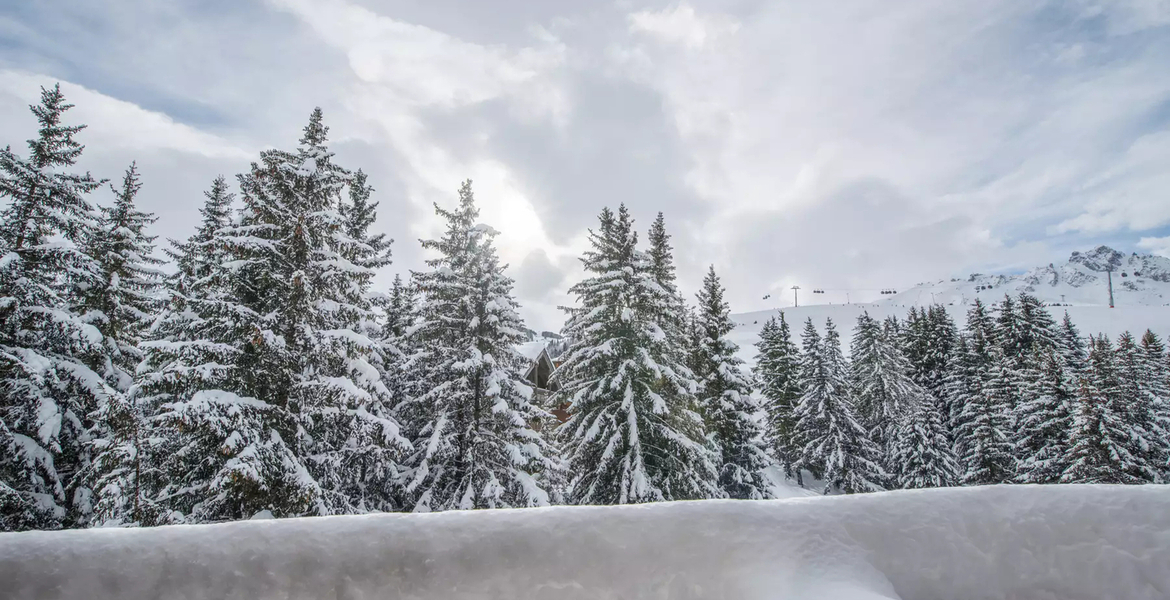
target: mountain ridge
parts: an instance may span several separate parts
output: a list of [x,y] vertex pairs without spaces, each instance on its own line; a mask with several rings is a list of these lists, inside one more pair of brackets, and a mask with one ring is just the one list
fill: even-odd
[[1007,294],[1029,293],[1047,304],[1078,306],[1109,305],[1108,280],[1112,272],[1114,305],[1163,306],[1170,303],[1170,259],[1155,255],[1132,253],[1128,255],[1104,245],[1085,252],[1073,252],[1067,262],[1058,266],[1054,262],[1019,274],[990,274],[974,273],[963,279],[956,278],[923,283],[879,300],[877,304],[909,305],[950,304],[970,304],[977,298],[986,303],[997,301]]

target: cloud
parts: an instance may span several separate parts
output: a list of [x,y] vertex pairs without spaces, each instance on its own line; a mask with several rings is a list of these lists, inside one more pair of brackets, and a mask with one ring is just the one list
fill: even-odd
[[[162,150],[171,150],[200,155],[209,158],[225,158],[248,159],[254,153],[230,141],[175,121],[165,114],[144,109],[132,103],[113,98],[69,82],[63,82],[62,90],[69,102],[76,106],[68,114],[73,119],[87,124],[85,135],[89,143],[102,146],[104,150],[130,149],[142,152]],[[21,111],[16,107],[35,103],[39,98],[40,86],[49,87],[54,83],[53,77],[11,70],[0,70],[0,94],[5,95],[3,112],[9,119],[20,115],[26,121],[34,122],[31,113]]]
[[1170,258],[1170,235],[1163,237],[1144,237],[1139,240],[1137,246],[1153,254]]
[[[168,237],[180,239],[189,234],[199,220],[198,211],[203,202],[202,193],[217,175],[237,172],[256,151],[232,140],[177,122],[165,114],[114,98],[68,81],[60,81],[63,94],[74,107],[66,113],[65,123],[87,125],[75,138],[86,147],[76,167],[91,171],[95,177],[118,181],[130,162],[136,162],[143,186],[137,201],[142,208],[159,216],[160,248]],[[48,87],[59,81],[53,76],[10,70],[0,70],[0,130],[10,135],[0,143],[20,146],[19,140],[35,137],[38,124],[27,107],[40,99],[40,86]],[[92,194],[90,200],[98,204],[111,202],[114,196],[108,189],[102,188]],[[15,151],[24,154],[27,150],[19,147]]]
[[540,115],[554,120],[567,109],[547,75],[561,64],[560,47],[548,39],[515,49],[471,43],[424,26],[402,22],[346,1],[270,0],[270,4],[297,17],[314,31],[322,41],[345,52],[350,69],[356,77],[347,91],[346,109],[376,125],[383,135],[377,142],[388,143],[406,168],[403,178],[406,199],[414,205],[420,218],[410,228],[417,237],[431,237],[441,233],[441,225],[431,216],[431,204],[452,205],[460,180],[471,178],[484,219],[502,232],[497,244],[505,261],[518,261],[537,248],[556,253],[561,247],[550,240],[538,215],[510,165],[499,162],[483,151],[482,131],[468,131],[463,148],[441,145],[423,119],[424,114],[448,114],[500,98],[527,116]]
[[1032,266],[1027,259],[1049,250],[1036,242],[1008,246],[993,237],[989,231],[970,218],[935,210],[880,179],[857,179],[830,191],[802,208],[786,211],[759,211],[737,216],[732,226],[737,233],[737,243],[715,260],[716,266],[741,302],[774,307],[776,300],[762,301],[765,294],[789,303],[791,295],[777,296],[794,285],[827,290],[817,301],[854,302],[879,299],[879,290],[908,285],[903,265],[912,264],[923,273],[958,274],[967,269]]
[[699,15],[689,4],[681,3],[659,11],[641,11],[629,14],[630,30],[649,34],[665,42],[683,45],[692,48],[701,48],[709,41],[725,35],[733,34],[739,29],[739,25],[734,19],[721,15]]

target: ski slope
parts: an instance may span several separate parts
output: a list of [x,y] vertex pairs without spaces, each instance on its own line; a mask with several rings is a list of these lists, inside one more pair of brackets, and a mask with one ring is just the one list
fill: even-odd
[[[912,306],[886,303],[815,305],[736,314],[730,316],[737,325],[728,338],[740,346],[738,357],[753,365],[760,328],[766,320],[782,311],[792,331],[793,339],[799,344],[805,320],[811,317],[819,332],[823,333],[826,318],[832,318],[841,336],[843,350],[848,353],[857,317],[865,312],[878,320],[894,315],[900,320],[905,318]],[[1083,336],[1105,333],[1112,339],[1124,331],[1129,331],[1137,337],[1147,329],[1151,329],[1165,340],[1170,334],[1170,307],[1159,306],[1130,305],[1113,308],[1106,306],[1055,306],[1046,308],[1059,324],[1066,310]],[[959,329],[964,326],[969,305],[943,305]],[[1004,298],[1002,294],[997,298],[987,300],[997,302]]]
[[629,598],[784,600],[793,599],[1014,600],[1164,599],[1170,596],[1170,486],[994,486],[762,501],[701,501],[617,507],[577,507],[245,521],[227,524],[0,534],[0,595],[11,600],[68,598],[105,600],[238,598],[242,599],[589,600]]

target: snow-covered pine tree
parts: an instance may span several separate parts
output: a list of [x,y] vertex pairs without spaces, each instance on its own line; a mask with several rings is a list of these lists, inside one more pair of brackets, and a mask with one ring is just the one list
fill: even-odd
[[750,380],[742,371],[742,361],[735,355],[739,347],[725,337],[734,329],[728,304],[724,299],[724,289],[712,265],[697,296],[699,327],[702,333],[700,348],[702,364],[695,374],[699,380],[699,403],[706,418],[708,432],[721,458],[718,464],[718,484],[727,497],[739,499],[760,499],[772,497],[773,479],[766,470],[775,463],[766,451],[759,421],[760,406],[753,397]]
[[[285,408],[259,399],[266,391],[266,373],[258,367],[255,356],[275,339],[255,327],[262,316],[240,302],[241,270],[248,264],[238,246],[239,231],[229,215],[235,195],[230,193],[222,176],[213,183],[201,212],[202,222],[196,233],[168,251],[179,271],[167,280],[168,304],[140,345],[144,358],[129,396],[152,423],[152,442],[143,449],[153,458],[139,463],[154,467],[138,477],[151,491],[146,500],[157,504],[157,522],[206,522],[247,518],[265,509],[279,516],[308,513],[319,493],[317,485],[303,485],[307,475],[293,447],[297,433],[296,423]],[[149,513],[140,515],[142,524],[151,524]]]
[[801,397],[797,400],[794,411],[794,425],[793,440],[797,448],[797,455],[794,466],[800,482],[803,469],[807,470],[816,478],[821,478],[825,468],[821,455],[810,451],[809,441],[820,434],[819,427],[821,423],[809,417],[802,425],[801,420],[802,405],[809,394],[809,386],[813,386],[820,392],[827,388],[826,373],[823,356],[823,341],[812,320],[809,316],[805,322],[801,337],[801,349],[798,376],[798,384],[801,390]]
[[759,384],[767,419],[765,439],[788,476],[796,477],[793,466],[800,455],[801,447],[795,440],[796,407],[802,394],[800,386],[800,365],[801,359],[799,349],[793,341],[789,327],[782,312],[766,321],[760,333],[760,338],[756,345],[758,352],[754,374]]
[[391,398],[390,404],[397,412],[397,407],[409,398],[421,395],[422,391],[415,384],[419,381],[403,367],[414,350],[408,335],[415,320],[417,299],[416,294],[417,285],[404,283],[400,275],[396,275],[385,298],[380,304],[383,311],[382,328],[380,337],[384,366],[384,383],[389,390]]
[[1009,482],[1015,477],[1016,467],[1014,436],[1011,412],[1019,401],[1018,377],[1011,360],[997,345],[991,348],[991,363],[981,384],[964,403],[959,436],[963,441],[961,460],[965,468],[962,480],[963,485],[983,485]]
[[1069,435],[1073,428],[1074,406],[1077,390],[1077,378],[1070,370],[1056,348],[1049,348],[1044,355],[1038,379],[1029,384],[1018,419],[1018,453],[1021,458],[1018,467],[1017,480],[1022,483],[1057,483],[1068,466],[1069,447]]
[[[666,232],[664,215],[659,211],[648,232],[648,248],[644,256],[650,277],[657,286],[648,285],[649,298],[646,304],[657,308],[648,313],[648,318],[666,334],[665,347],[672,354],[670,363],[682,380],[690,380],[698,387],[696,372],[704,367],[706,360],[702,345],[705,333],[701,324],[698,311],[687,303],[678,288],[670,235]],[[687,404],[690,410],[701,413],[701,408],[697,397],[677,397],[669,388],[661,391],[669,404]],[[690,384],[684,384],[685,388],[690,389]]]
[[946,416],[961,469],[966,469],[965,459],[973,442],[967,437],[973,430],[973,425],[965,420],[975,414],[975,407],[967,408],[968,403],[980,402],[991,365],[991,351],[994,343],[992,321],[983,303],[977,298],[967,313],[967,322],[958,344],[947,382],[948,403],[951,412]]
[[98,226],[87,241],[85,248],[98,265],[98,274],[81,295],[81,305],[78,309],[83,319],[97,327],[103,333],[105,349],[99,363],[92,365],[116,391],[100,404],[95,414],[96,423],[92,436],[96,455],[90,476],[96,497],[93,524],[153,522],[156,514],[142,515],[147,508],[146,491],[140,481],[145,440],[151,436],[137,407],[127,396],[142,356],[138,345],[160,308],[158,293],[161,283],[160,260],[152,256],[155,236],[146,235],[146,227],[157,218],[136,208],[134,199],[141,187],[135,164],[131,164],[123,178],[121,188],[112,188],[116,199],[112,206],[102,206]]
[[184,241],[168,239],[170,247],[164,250],[169,260],[176,267],[175,272],[166,279],[166,286],[174,293],[184,294],[189,287],[207,284],[216,266],[232,258],[226,243],[214,237],[232,223],[231,210],[235,195],[229,191],[226,179],[222,175],[214,179],[210,189],[204,193],[205,199],[204,206],[200,208],[201,222],[195,233]]
[[[858,318],[852,342],[850,382],[853,393],[857,417],[867,429],[871,438],[882,451],[882,457],[892,457],[894,435],[910,409],[927,393],[909,377],[910,365],[894,340],[888,338],[883,327],[864,311]],[[886,469],[892,473],[896,472],[892,463],[885,463]],[[915,327],[921,326],[922,320],[918,319]]]
[[1168,459],[1165,450],[1170,431],[1164,428],[1161,417],[1160,399],[1155,390],[1157,386],[1147,368],[1147,355],[1127,330],[1118,337],[1114,354],[1119,380],[1117,401],[1123,418],[1129,429],[1128,450],[1134,461],[1129,472],[1134,478],[1151,483],[1162,483],[1163,466]]
[[[646,255],[651,276],[661,290],[656,290],[670,305],[668,309],[661,312],[661,326],[669,339],[671,347],[686,352],[686,337],[689,325],[686,320],[689,315],[685,301],[678,289],[676,272],[670,240],[670,235],[666,232],[663,212],[659,212],[648,233],[649,246]],[[685,356],[678,357],[685,362]]]
[[995,312],[993,334],[995,343],[1008,360],[1016,364],[1025,359],[1028,355],[1030,348],[1027,341],[1027,330],[1021,321],[1016,302],[1011,296],[1005,294],[1003,300],[992,308]]
[[[267,150],[239,180],[243,203],[240,222],[228,235],[242,258],[240,299],[261,318],[253,323],[256,333],[255,354],[247,355],[261,375],[255,398],[288,413],[296,426],[287,442],[297,457],[290,468],[297,472],[296,484],[313,494],[309,514],[337,514],[394,509],[392,484],[398,473],[398,458],[411,447],[391,413],[390,395],[377,368],[379,347],[362,324],[378,319],[368,292],[375,268],[388,263],[388,241],[368,233],[377,206],[368,202],[370,190],[364,180],[336,164],[326,144],[328,132],[320,109],[314,109],[295,151]],[[344,191],[349,188],[350,204],[345,204]]]
[[1022,292],[1018,297],[1016,304],[1020,329],[1021,342],[1027,359],[1037,361],[1046,354],[1048,350],[1057,346],[1059,336],[1056,323],[1048,311],[1037,297]]
[[947,432],[943,425],[938,404],[924,389],[916,401],[912,402],[899,420],[898,427],[893,435],[891,457],[889,462],[894,470],[891,474],[896,480],[897,487],[905,489],[954,486],[958,483],[959,469]]
[[889,339],[896,340],[900,340],[902,333],[902,325],[895,315],[889,315],[883,322],[883,328]]
[[1140,341],[1144,361],[1143,368],[1146,379],[1146,387],[1151,397],[1153,418],[1158,429],[1166,433],[1160,440],[1160,453],[1167,459],[1159,465],[1163,481],[1170,481],[1170,371],[1167,367],[1165,346],[1159,337],[1147,328]]
[[1073,429],[1070,434],[1070,448],[1069,463],[1061,478],[1061,483],[1143,483],[1144,480],[1133,475],[1137,459],[1129,453],[1130,431],[1123,408],[1118,402],[1120,383],[1113,350],[1108,338],[1103,335],[1089,339],[1088,366],[1079,386]]
[[0,447],[0,524],[7,528],[53,528],[86,523],[92,510],[92,495],[82,476],[93,456],[89,438],[94,410],[115,391],[89,365],[101,359],[105,344],[100,331],[70,310],[78,292],[98,275],[96,264],[79,247],[95,226],[93,209],[84,197],[102,184],[89,175],[68,172],[84,149],[73,137],[85,127],[62,124],[63,114],[70,108],[58,86],[42,90],[40,103],[30,107],[40,125],[37,138],[29,140],[29,158],[20,157],[9,146],[0,150],[0,196],[6,205],[0,215]]
[[870,438],[867,430],[854,416],[852,395],[848,382],[848,369],[840,347],[839,335],[831,319],[826,319],[826,334],[820,339],[810,319],[806,323],[803,339],[804,351],[801,373],[804,393],[797,407],[797,436],[803,443],[802,456],[797,466],[808,469],[825,482],[824,492],[856,493],[882,490],[888,477],[880,465],[881,451]]
[[532,424],[545,415],[532,401],[532,391],[522,378],[523,359],[513,348],[526,339],[512,291],[513,281],[505,275],[492,242],[497,232],[481,223],[469,180],[459,189],[459,204],[453,211],[436,206],[436,213],[446,221],[446,231],[439,240],[423,240],[423,247],[439,254],[426,262],[431,270],[414,274],[423,294],[419,310],[419,322],[410,336],[418,350],[405,368],[421,370],[424,393],[399,407],[417,446],[414,454],[407,460],[406,490],[415,511],[538,506],[548,504],[549,498],[540,481],[545,471],[556,467],[548,445]]
[[693,373],[701,368],[703,360],[701,350],[703,334],[696,309],[691,306],[686,306],[684,316],[683,365],[687,370],[681,372],[688,375],[683,375],[693,379]]
[[143,332],[151,324],[159,309],[158,291],[161,285],[161,260],[152,256],[156,236],[146,235],[146,227],[157,220],[153,214],[140,211],[135,207],[135,198],[141,186],[135,163],[124,173],[121,188],[110,187],[116,196],[112,206],[100,206],[101,213],[91,234],[87,236],[85,250],[98,266],[97,275],[80,294],[78,312],[85,321],[95,326],[103,334],[105,347],[101,364],[93,365],[114,388],[125,392],[132,382],[134,370],[142,358],[137,346]]
[[602,210],[597,231],[590,231],[591,248],[582,258],[587,277],[569,290],[577,297],[576,306],[569,308],[564,333],[572,341],[555,376],[561,387],[557,397],[569,402],[570,419],[557,430],[562,436],[570,477],[567,500],[575,504],[617,504],[716,497],[719,493],[714,457],[706,441],[702,419],[695,410],[694,394],[697,387],[660,324],[670,308],[650,273],[645,255],[637,250],[637,237],[627,210],[622,205],[616,215],[608,209]]
[[[1008,397],[1010,404],[1005,407],[1010,413],[1013,429],[1018,429],[1018,421],[1025,417],[1023,402],[1030,399],[1027,395],[1033,383],[1039,379],[1044,355],[1056,345],[1057,333],[1054,321],[1038,299],[1022,292],[1016,299],[1006,296],[1000,305],[995,327],[995,342],[1006,358],[1002,372],[1008,379],[1014,392]],[[1019,461],[1027,458],[1027,450],[1020,450],[1024,453],[1016,457]]]
[[929,325],[925,308],[921,312],[917,306],[911,306],[906,318],[899,330],[899,336],[893,340],[899,347],[899,349],[909,365],[915,368],[925,362],[927,352],[928,334]]
[[939,405],[945,422],[951,411],[946,385],[956,351],[957,333],[955,325],[945,307],[936,304],[928,307],[924,318],[922,347],[919,353],[920,359],[916,362],[910,361],[910,377],[929,393]]
[[1066,310],[1057,332],[1057,348],[1066,367],[1074,378],[1084,371],[1087,366],[1087,351],[1085,342]]

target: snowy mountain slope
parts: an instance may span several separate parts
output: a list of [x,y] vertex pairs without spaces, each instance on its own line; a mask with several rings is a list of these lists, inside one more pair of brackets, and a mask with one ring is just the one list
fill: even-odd
[[723,598],[744,600],[898,598],[916,600],[1166,598],[1170,585],[1170,486],[995,486],[763,501],[705,501],[614,507],[582,507],[309,518],[126,530],[81,530],[0,534],[0,578],[6,598],[165,599],[239,598],[243,599],[406,598],[421,600],[496,599]]
[[1074,252],[1066,264],[1038,267],[1018,275],[995,275],[973,274],[966,278],[924,283],[880,300],[878,304],[926,306],[934,302],[945,304],[970,304],[976,297],[986,302],[998,301],[1006,293],[1014,295],[1025,291],[1045,302],[1079,305],[1108,305],[1108,278],[1105,271],[1112,270],[1115,306],[1167,306],[1170,302],[1170,259],[1158,256],[1132,254],[1126,255],[1104,245],[1087,252]]
[[[876,304],[816,305],[736,314],[732,316],[737,328],[728,337],[740,346],[739,357],[753,365],[760,329],[766,320],[782,311],[793,333],[794,339],[799,345],[799,336],[806,318],[810,318],[823,334],[826,317],[832,319],[841,335],[844,352],[848,353],[854,327],[858,316],[864,312],[877,319],[893,316],[903,320],[912,305]],[[1170,307],[1152,306],[1120,305],[1112,309],[1107,306],[1075,306],[1046,307],[1058,324],[1066,311],[1084,336],[1103,333],[1113,339],[1125,330],[1138,335],[1149,328],[1164,339],[1170,336]],[[950,316],[960,328],[965,324],[967,305],[944,305]],[[1002,295],[985,299],[988,303],[1002,301]]]

